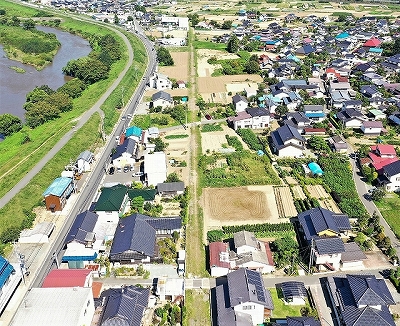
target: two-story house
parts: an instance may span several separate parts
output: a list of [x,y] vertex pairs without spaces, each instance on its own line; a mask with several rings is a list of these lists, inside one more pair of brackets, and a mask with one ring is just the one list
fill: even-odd
[[255,108],[248,108],[244,111],[239,112],[236,116],[227,118],[227,120],[234,130],[236,130],[239,128],[262,129],[268,127],[270,123],[270,114],[269,110],[261,107]]
[[236,113],[242,112],[246,110],[248,106],[248,102],[247,98],[238,94],[237,94],[232,97],[232,102]]
[[293,127],[288,125],[281,126],[271,133],[272,149],[273,153],[279,156],[299,157],[303,155],[303,151],[305,148],[305,140],[300,134],[297,129]]
[[400,161],[398,160],[394,162],[384,166],[383,169],[383,174],[378,177],[378,181],[380,185],[384,186],[386,191],[392,192],[396,192],[400,191]]

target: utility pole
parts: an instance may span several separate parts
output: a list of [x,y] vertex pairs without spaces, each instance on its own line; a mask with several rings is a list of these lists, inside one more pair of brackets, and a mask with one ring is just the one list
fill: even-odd
[[314,241],[312,237],[311,240],[311,245],[310,256],[308,270],[309,268],[309,273],[312,274],[311,271],[311,267],[313,262],[314,246]]

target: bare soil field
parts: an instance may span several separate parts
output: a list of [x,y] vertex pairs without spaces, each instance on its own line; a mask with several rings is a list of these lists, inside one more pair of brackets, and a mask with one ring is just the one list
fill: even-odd
[[173,78],[178,80],[182,80],[186,82],[188,81],[189,57],[189,52],[170,52],[172,57],[174,61],[174,66],[160,67],[159,70],[162,74],[166,74],[169,78]]
[[307,185],[306,188],[309,192],[311,196],[311,197],[318,198],[330,198],[330,196],[325,190],[322,185]]
[[285,186],[283,187],[274,187],[274,191],[278,212],[279,216],[282,217],[293,217],[298,215],[297,211],[294,205],[294,203],[292,195],[290,191],[289,187]]
[[220,228],[225,225],[235,225],[265,223],[278,223],[287,221],[278,218],[278,213],[276,205],[275,198],[272,186],[249,186],[247,187],[223,188],[204,188],[203,193],[204,223],[204,232],[206,233],[208,230]]
[[198,49],[197,52],[197,71],[198,77],[210,77],[215,70],[222,67],[218,64],[210,64],[206,61],[214,56],[218,59],[216,60],[236,59],[240,57],[236,54],[228,53],[223,51],[208,49]]
[[[223,129],[223,131],[204,132],[201,133],[201,138],[202,154],[206,154],[208,149],[212,154],[213,151],[217,152],[222,148],[222,144],[227,144],[227,139],[226,141],[225,135],[233,136],[237,136],[237,135],[234,130],[230,128],[225,125],[221,125]],[[244,148],[245,149],[249,149],[248,148],[247,144],[242,141],[241,137],[237,137],[241,142]]]
[[325,208],[336,213],[342,213],[340,209],[337,205],[335,201],[332,199],[324,199],[322,200],[318,200],[319,203],[322,208]]
[[303,190],[300,185],[296,185],[292,187],[293,192],[294,196],[294,198],[298,198],[302,200],[305,199],[306,199],[306,195],[304,194]]
[[298,184],[297,180],[292,177],[288,176],[285,177],[286,182],[290,185],[296,185]]

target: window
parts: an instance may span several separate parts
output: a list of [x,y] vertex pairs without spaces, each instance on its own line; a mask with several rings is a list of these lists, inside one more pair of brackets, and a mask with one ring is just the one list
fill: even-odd
[[255,306],[253,305],[246,305],[244,306],[243,306],[242,310],[250,310],[255,309]]

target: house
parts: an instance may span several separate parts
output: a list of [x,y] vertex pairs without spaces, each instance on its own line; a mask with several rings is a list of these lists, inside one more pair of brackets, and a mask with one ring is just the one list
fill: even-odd
[[186,83],[184,81],[180,80],[179,80],[175,83],[177,83],[179,89],[182,89],[186,88]]
[[21,243],[47,243],[49,242],[49,238],[53,230],[54,230],[55,224],[51,222],[42,222],[37,224],[36,224],[34,228],[30,229],[25,229],[21,231],[18,242]]
[[159,277],[156,286],[156,294],[162,302],[166,300],[173,302],[181,301],[185,294],[185,288],[184,284],[185,280],[182,278],[173,278]]
[[274,307],[270,293],[265,288],[263,279],[261,274],[251,270],[241,268],[227,275],[227,283],[219,285],[215,288],[216,296],[216,302],[217,326],[228,326],[251,325],[255,326],[263,323],[265,319],[269,317]]
[[390,115],[389,115],[388,119],[392,121],[394,124],[399,125],[400,125],[400,111],[396,111],[394,112]]
[[20,283],[22,279],[22,272],[24,272],[20,265],[21,264],[12,264],[4,258],[5,257],[0,256],[0,313],[1,315],[5,308],[12,297],[16,289]]
[[115,151],[112,155],[112,163],[117,170],[121,172],[124,167],[129,167],[129,168],[133,167],[136,160],[138,156],[138,152],[139,148],[138,143],[132,138],[126,138],[122,144],[116,147]]
[[66,204],[68,198],[75,189],[75,186],[72,178],[64,177],[57,177],[52,183],[45,191],[43,194],[45,201],[46,209],[51,211],[53,213],[56,211],[62,211]]
[[144,156],[144,173],[146,177],[148,187],[151,185],[155,186],[159,183],[163,183],[167,177],[167,165],[166,156],[164,152],[155,152],[153,153],[146,153]]
[[344,247],[345,251],[341,253],[341,265],[340,269],[343,271],[356,270],[363,270],[364,266],[363,261],[367,259],[366,255],[365,254],[355,242],[346,242],[348,243],[344,243]]
[[377,97],[381,97],[382,95],[378,89],[375,85],[362,85],[360,88],[360,93],[366,97],[371,99]]
[[125,131],[125,137],[128,138],[132,138],[135,142],[139,142],[141,141],[142,133],[142,129],[136,126],[130,126],[132,127],[128,127]]
[[121,288],[112,288],[103,292],[101,296],[101,302],[103,302],[103,307],[98,326],[123,325],[130,326],[141,325],[143,316],[148,304],[150,293],[150,289],[131,285],[129,286],[124,286]]
[[174,196],[183,194],[185,190],[185,187],[184,182],[172,182],[168,183],[161,183],[157,184],[157,193],[162,196],[169,196],[173,197]]
[[348,274],[346,275],[328,276],[326,284],[331,302],[334,309],[334,314],[341,325],[345,326],[370,325],[374,323],[384,326],[394,326],[395,324],[388,306],[396,304],[386,284],[384,279],[378,279],[373,275],[352,275]]
[[330,93],[331,97],[331,103],[334,108],[341,108],[343,105],[343,103],[351,100],[350,95],[348,90],[335,90]]
[[360,128],[362,132],[366,135],[380,135],[381,133],[386,131],[383,126],[382,121],[378,120],[374,121],[363,121]]
[[45,278],[41,287],[43,288],[78,287],[87,287],[91,288],[93,283],[93,279],[91,271],[87,269],[54,269],[49,272]]
[[257,89],[252,87],[244,87],[244,90],[246,94],[246,97],[249,98],[257,96]]
[[151,217],[137,213],[120,219],[114,237],[110,252],[110,262],[117,262],[130,264],[135,262],[148,262],[156,260],[160,258],[158,251],[157,253],[156,239],[164,237],[170,237],[174,231],[180,232],[182,224],[180,217]]
[[83,151],[85,152],[80,153],[76,161],[76,165],[78,169],[78,173],[86,172],[90,171],[92,162],[94,161],[94,154],[87,150]]
[[245,111],[248,106],[248,102],[246,98],[245,97],[238,94],[237,94],[232,97],[232,101],[236,112],[237,113]]
[[381,111],[382,110],[376,109],[370,109],[369,112],[370,117],[371,115],[374,120],[382,120],[386,118],[386,114]]
[[307,118],[314,122],[319,122],[325,119],[326,117],[326,115],[324,111],[324,106],[322,105],[304,105],[303,110],[304,113]]
[[62,326],[75,326],[90,325],[95,312],[92,289],[85,287],[59,287],[55,288],[32,288],[27,293],[22,303],[16,311],[10,325],[15,326],[53,325]]
[[303,282],[293,281],[286,281],[288,282],[283,282],[279,284],[276,284],[276,288],[282,292],[285,304],[290,305],[305,305],[307,296],[308,296],[307,291]]
[[149,78],[149,86],[152,88],[159,90],[168,89],[172,89],[172,83],[168,78],[168,76],[159,73],[155,73],[154,75]]
[[400,160],[396,161],[384,166],[383,169],[382,175],[379,176],[378,179],[379,184],[385,187],[385,190],[391,192],[396,192],[400,191]]
[[300,134],[297,129],[293,127],[288,125],[281,126],[271,133],[272,145],[273,153],[279,156],[299,157],[303,155],[303,150],[305,149],[304,144],[305,146],[305,140]]
[[98,219],[100,222],[117,223],[119,219],[129,208],[129,198],[127,192],[126,187],[122,185],[114,185],[116,186],[102,188],[101,192],[94,205],[93,211],[98,215]]
[[337,135],[330,137],[328,141],[333,151],[340,153],[347,153],[348,144],[347,146],[347,144],[340,135]]
[[270,114],[269,110],[261,107],[256,108],[248,108],[244,111],[239,112],[235,117],[229,117],[227,120],[234,130],[241,128],[262,129],[268,127],[270,123]]
[[223,276],[228,274],[231,269],[231,264],[229,251],[229,243],[219,242],[210,242],[209,247],[210,271],[212,277],[218,277]]
[[282,122],[286,125],[288,125],[297,129],[297,130],[300,134],[304,132],[304,129],[310,127],[311,123],[310,119],[306,116],[304,112],[291,112],[286,115],[286,119]]
[[67,247],[72,245],[72,243],[80,244],[85,248],[92,248],[96,240],[96,236],[94,232],[93,233],[94,229],[99,217],[96,213],[89,211],[85,211],[77,215],[72,225],[70,230],[66,236],[65,243]]
[[354,109],[346,109],[337,113],[336,116],[339,121],[343,126],[345,128],[360,128],[364,122],[368,120],[362,113]]
[[362,101],[360,100],[350,100],[342,102],[342,110],[350,109],[354,109],[358,111],[361,111],[362,107]]
[[158,92],[152,95],[152,103],[153,107],[162,107],[163,109],[167,107],[173,106],[173,100],[170,94],[164,91],[158,91]]

